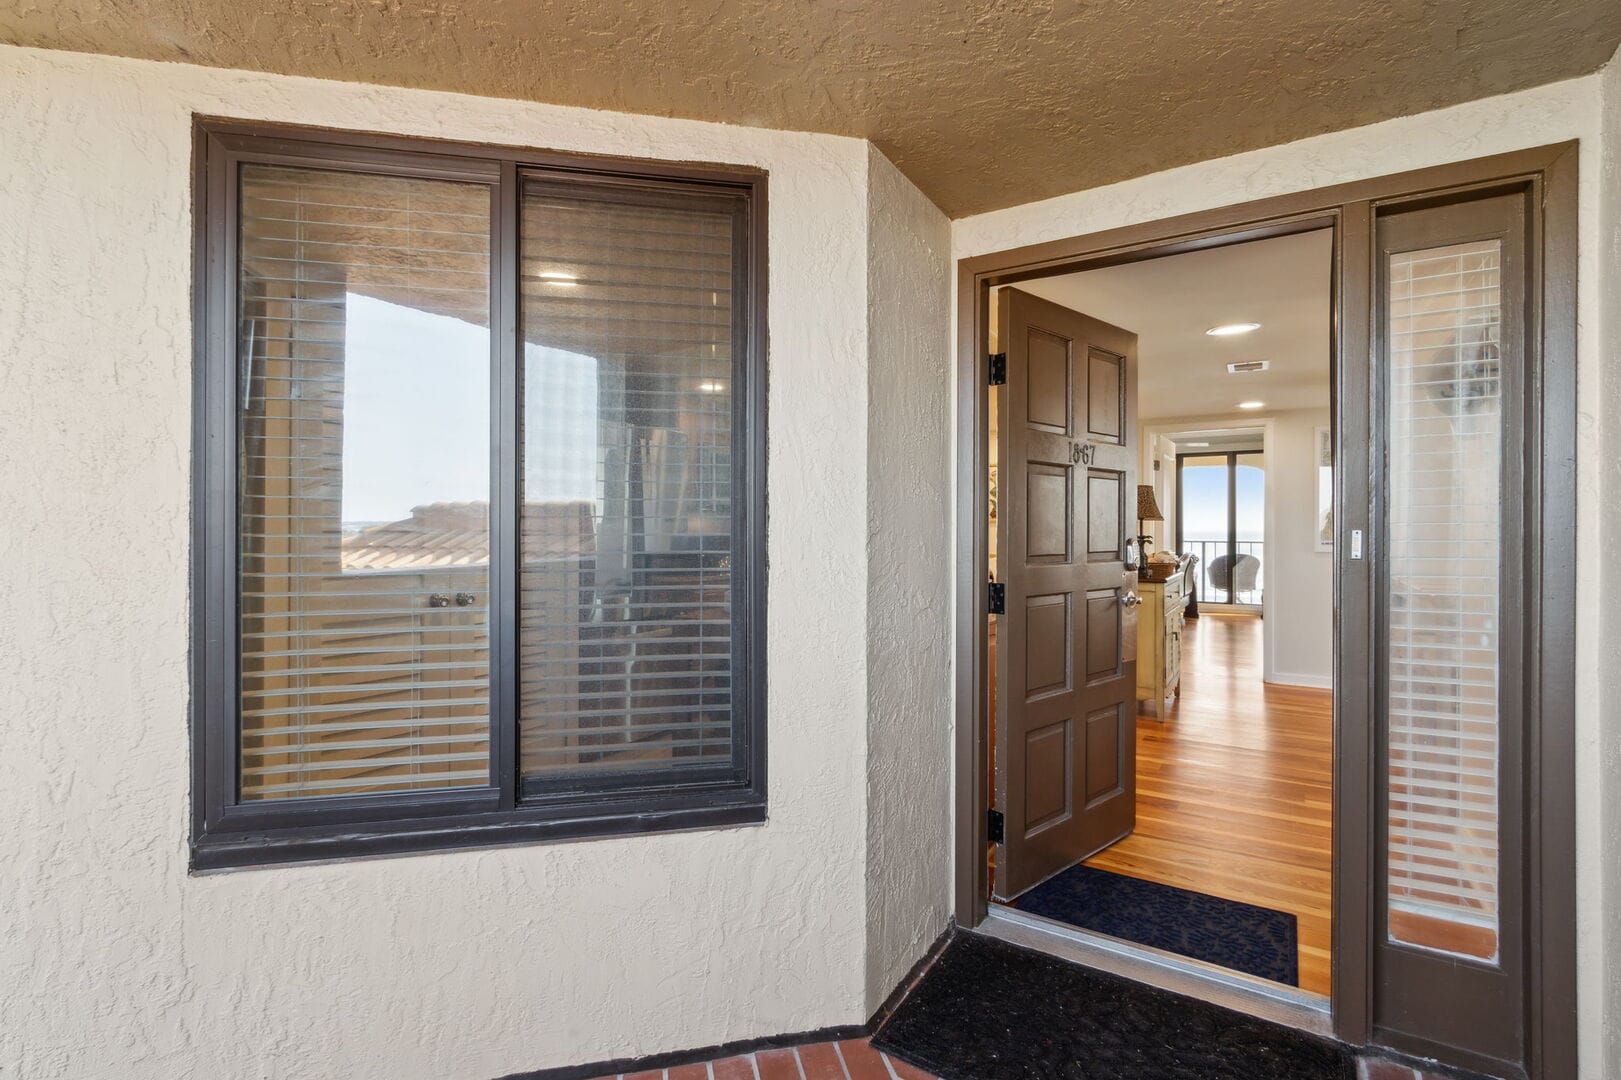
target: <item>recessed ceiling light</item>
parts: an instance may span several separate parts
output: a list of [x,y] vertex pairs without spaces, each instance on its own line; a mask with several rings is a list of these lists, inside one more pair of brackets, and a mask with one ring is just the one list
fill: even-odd
[[1207,335],[1220,337],[1240,335],[1249,333],[1260,328],[1261,324],[1254,322],[1238,322],[1211,327],[1205,331]]
[[1247,401],[1238,403],[1237,408],[1247,410],[1253,410],[1262,408],[1266,405],[1264,401]]
[[547,271],[539,274],[539,278],[547,283],[560,286],[571,287],[578,285],[578,276],[560,271]]

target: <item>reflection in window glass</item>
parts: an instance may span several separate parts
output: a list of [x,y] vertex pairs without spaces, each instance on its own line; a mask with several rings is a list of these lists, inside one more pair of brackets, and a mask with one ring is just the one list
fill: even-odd
[[561,178],[533,176],[524,180],[520,233],[523,412],[519,726],[522,775],[548,788],[732,764],[734,752],[732,697],[732,379],[738,197],[711,194],[617,190]]
[[1499,242],[1495,240],[1396,254],[1389,258],[1388,334],[1389,470],[1388,926],[1394,941],[1482,959],[1494,959],[1498,950],[1499,633],[1498,592],[1502,452]]
[[240,269],[240,798],[247,800],[379,793],[485,785],[489,776],[487,623],[490,483],[489,190],[479,185],[247,164],[240,175]]

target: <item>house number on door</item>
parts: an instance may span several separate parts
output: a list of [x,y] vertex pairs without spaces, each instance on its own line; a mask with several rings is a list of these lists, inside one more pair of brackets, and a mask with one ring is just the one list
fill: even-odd
[[1071,464],[1091,464],[1095,448],[1091,443],[1081,444],[1072,442],[1071,453]]

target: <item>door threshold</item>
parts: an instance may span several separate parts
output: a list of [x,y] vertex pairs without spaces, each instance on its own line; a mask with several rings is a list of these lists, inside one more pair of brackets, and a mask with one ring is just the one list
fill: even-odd
[[976,931],[998,939],[1162,989],[1320,1036],[1334,1037],[1329,1001],[1317,995],[1181,955],[1079,928],[992,902]]

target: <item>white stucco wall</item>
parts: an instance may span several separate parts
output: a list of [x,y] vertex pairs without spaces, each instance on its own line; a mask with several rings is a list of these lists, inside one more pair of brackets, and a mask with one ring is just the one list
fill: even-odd
[[[1600,296],[1597,388],[1583,414],[1602,427],[1602,447],[1598,457],[1598,518],[1578,539],[1601,569],[1600,625],[1590,651],[1581,659],[1596,669],[1599,727],[1580,744],[1591,775],[1610,786],[1603,799],[1585,799],[1580,809],[1593,816],[1586,827],[1594,836],[1599,872],[1582,877],[1580,899],[1584,910],[1603,910],[1604,918],[1584,920],[1584,929],[1603,936],[1604,946],[1595,961],[1583,965],[1580,991],[1585,1013],[1608,1018],[1601,1033],[1604,1077],[1621,1076],[1621,605],[1614,601],[1621,592],[1621,562],[1613,554],[1621,537],[1621,359],[1621,56],[1619,52],[1600,74],[1602,162],[1599,181],[1598,292]],[[1593,467],[1592,456],[1584,456],[1579,468]]]
[[[329,1077],[456,1080],[863,1021],[881,979],[942,921],[944,883],[905,863],[943,851],[885,849],[868,886],[865,747],[890,721],[926,742],[937,716],[938,633],[895,684],[867,683],[869,657],[887,661],[903,643],[870,644],[861,587],[870,550],[888,559],[888,523],[870,519],[867,392],[920,425],[933,465],[915,478],[935,491],[945,487],[943,384],[909,396],[898,384],[943,363],[907,320],[943,320],[932,290],[903,261],[945,259],[945,232],[855,140],[61,53],[0,48],[0,704],[0,1077],[163,1078]],[[188,877],[187,591],[191,341],[190,119],[195,113],[575,150],[757,165],[770,169],[770,822],[763,826]],[[903,343],[892,368],[869,372],[869,177],[880,173],[883,227],[916,232],[916,244],[876,281],[931,297],[914,317],[887,300],[876,309],[878,339]],[[894,586],[922,619],[944,611],[930,566]],[[885,809],[906,824],[943,812],[943,795]],[[868,932],[884,941],[882,964],[866,968]],[[916,630],[901,617],[884,621],[885,635]]]
[[875,148],[870,155],[868,222],[868,540],[867,599],[869,616],[867,790],[868,898],[867,1007],[875,1010],[945,927],[949,911],[949,883],[940,870],[951,845],[949,793],[951,641],[949,504],[951,444],[950,235],[948,220]]
[[[1615,201],[1621,194],[1621,172],[1615,161],[1621,81],[1613,59],[1605,73],[1162,172],[1096,189],[954,221],[954,259],[1277,195],[1573,139],[1581,139],[1578,370],[1578,594],[1577,777],[1581,1069],[1585,1080],[1610,1080],[1621,1075],[1621,1012],[1613,1006],[1621,991],[1621,895],[1615,888],[1621,857],[1614,821],[1621,812],[1621,783],[1617,782],[1616,716],[1621,716],[1621,676],[1616,632],[1602,633],[1604,622],[1617,626],[1613,600],[1600,590],[1600,578],[1621,540],[1621,480],[1614,465],[1621,442],[1615,415],[1621,412],[1621,390],[1616,373],[1621,342],[1621,274],[1616,269]],[[1603,192],[1608,233],[1601,232],[1601,175]]]

